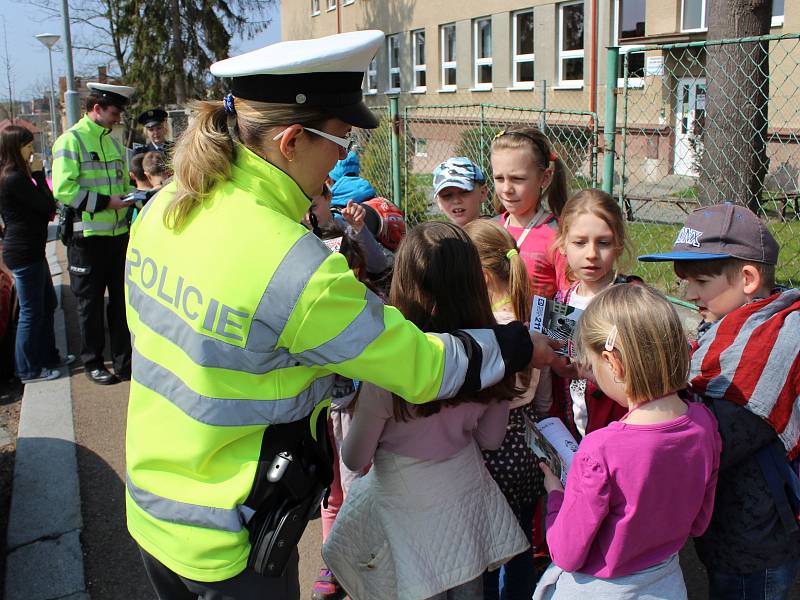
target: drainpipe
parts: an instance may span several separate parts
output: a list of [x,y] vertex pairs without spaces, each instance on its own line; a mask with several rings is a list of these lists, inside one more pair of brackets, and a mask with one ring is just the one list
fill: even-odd
[[341,9],[342,7],[338,0],[337,0],[336,4],[337,26],[337,34],[342,32],[341,31]]
[[589,109],[592,113],[596,112],[597,106],[597,79],[598,59],[597,55],[598,49],[598,0],[592,0],[591,5],[591,45],[592,59],[590,71],[590,96]]

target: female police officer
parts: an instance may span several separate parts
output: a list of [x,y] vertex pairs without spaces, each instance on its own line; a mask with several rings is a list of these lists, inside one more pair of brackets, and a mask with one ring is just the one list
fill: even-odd
[[[332,253],[299,223],[336,161],[346,156],[351,126],[373,128],[378,124],[361,100],[361,83],[365,68],[385,37],[380,31],[361,31],[315,40],[282,43],[214,64],[212,74],[231,78],[232,94],[223,102],[200,102],[193,122],[177,144],[174,157],[175,181],[149,202],[133,227],[126,263],[128,318],[134,344],[133,367],[127,430],[127,518],[129,530],[141,549],[150,578],[161,598],[299,598],[296,548],[274,578],[261,575],[275,564],[256,571],[252,566],[250,524],[272,484],[278,445],[302,436],[302,428],[287,436],[284,429],[300,422],[317,439],[334,373],[373,382],[404,397],[428,401],[489,386],[531,361],[531,339],[522,324],[436,335],[422,333],[363,287],[348,269],[344,257]],[[537,337],[533,360],[541,365],[554,361],[552,350]]]

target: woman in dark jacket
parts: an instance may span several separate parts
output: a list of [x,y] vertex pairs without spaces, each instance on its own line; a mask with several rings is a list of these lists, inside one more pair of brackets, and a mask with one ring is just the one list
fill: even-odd
[[0,210],[5,226],[2,257],[6,265],[14,274],[20,308],[15,350],[16,373],[23,383],[54,379],[61,375],[57,367],[71,363],[75,359],[71,354],[62,360],[55,345],[54,326],[54,312],[57,302],[45,253],[48,223],[55,212],[55,201],[45,179],[40,158],[33,156],[33,134],[25,128],[11,125],[0,131]]

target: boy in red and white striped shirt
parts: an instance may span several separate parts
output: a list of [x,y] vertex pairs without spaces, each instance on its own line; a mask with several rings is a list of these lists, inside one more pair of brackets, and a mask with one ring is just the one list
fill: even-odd
[[697,304],[703,318],[691,366],[690,387],[702,397],[717,416],[723,446],[714,512],[707,532],[695,541],[697,552],[708,571],[710,598],[786,599],[800,566],[800,546],[796,513],[780,478],[797,481],[786,460],[800,455],[800,290],[773,290],[779,247],[773,236],[757,216],[744,207],[727,203],[698,209],[689,216],[670,253],[640,256],[641,261],[674,261],[675,273],[687,282],[687,299]]

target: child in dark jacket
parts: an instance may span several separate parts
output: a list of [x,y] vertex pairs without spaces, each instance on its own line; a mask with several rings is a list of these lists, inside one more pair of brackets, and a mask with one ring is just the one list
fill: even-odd
[[728,203],[699,209],[689,216],[670,253],[642,256],[643,261],[673,261],[676,274],[687,282],[687,298],[698,305],[703,320],[697,347],[692,358],[690,379],[693,390],[702,395],[718,420],[723,445],[714,512],[707,532],[694,541],[699,557],[708,570],[711,599],[777,600],[787,598],[800,566],[800,546],[796,538],[797,519],[781,519],[790,504],[783,485],[775,494],[768,483],[765,458],[772,461],[777,472],[794,477],[785,461],[800,452],[799,408],[796,400],[800,391],[800,290],[771,293],[779,250],[777,242],[759,219],[746,208]]

